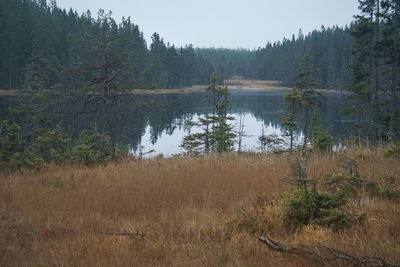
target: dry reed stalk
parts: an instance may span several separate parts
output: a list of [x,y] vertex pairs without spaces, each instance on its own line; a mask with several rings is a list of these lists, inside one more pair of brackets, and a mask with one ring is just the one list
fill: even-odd
[[[53,166],[41,173],[17,174],[0,177],[0,266],[48,266],[53,265],[96,266],[123,266],[127,265],[144,266],[287,266],[318,265],[317,261],[292,257],[266,250],[257,240],[257,236],[241,230],[235,220],[240,214],[241,210],[250,208],[249,199],[265,196],[265,209],[277,209],[273,204],[292,187],[280,180],[291,178],[291,159],[286,155],[228,155],[189,158],[148,160],[110,165],[106,167],[82,168],[70,166],[61,167]],[[400,204],[370,197],[365,195],[356,203],[350,204],[369,215],[363,230],[356,227],[337,233],[325,228],[307,227],[296,233],[283,232],[279,216],[272,218],[269,226],[274,238],[288,244],[313,244],[317,242],[329,247],[340,249],[350,255],[369,255],[382,258],[389,262],[400,263]],[[392,186],[400,186],[400,161],[385,158],[380,150],[367,150],[340,155],[313,155],[310,160],[310,176],[317,178],[327,174],[348,172],[343,167],[343,157],[353,157],[360,174],[381,183],[389,180]],[[107,235],[98,233],[144,233],[144,238],[133,235]]]

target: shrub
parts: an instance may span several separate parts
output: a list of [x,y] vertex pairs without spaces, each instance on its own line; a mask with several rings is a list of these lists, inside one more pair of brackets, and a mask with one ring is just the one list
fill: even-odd
[[111,144],[110,137],[99,133],[89,134],[88,132],[84,132],[80,134],[75,146],[71,150],[70,158],[72,162],[83,165],[87,165],[104,164],[109,161],[113,158],[113,152]]
[[312,145],[316,150],[324,152],[328,152],[332,151],[334,142],[334,138],[330,135],[328,133],[319,115],[314,115],[314,116],[311,121],[310,142],[311,140]]
[[331,175],[325,177],[325,185],[329,191],[338,190],[344,194],[348,197],[352,197],[356,196],[361,193],[364,192],[371,196],[376,197],[384,198],[389,200],[400,201],[400,191],[395,190],[394,187],[390,186],[382,187],[381,185],[374,181],[362,178],[357,175],[350,175],[346,176],[340,175]]
[[5,120],[0,121],[0,166],[2,170],[16,170],[20,168],[23,163],[22,160],[23,148],[21,134],[21,127],[17,124],[11,121]]
[[400,157],[400,141],[399,141],[397,142],[396,142],[389,146],[389,147],[385,152],[385,156],[390,157]]
[[117,145],[115,148],[113,158],[113,160],[118,162],[125,158],[126,159],[129,154],[129,151],[128,146],[124,145]]
[[332,136],[327,134],[323,134],[316,136],[313,141],[314,147],[318,150],[327,152],[332,151],[333,145],[333,140],[334,140]]
[[260,147],[262,152],[269,151],[279,152],[283,150],[283,148],[282,146],[284,145],[285,141],[284,139],[275,134],[272,134],[268,135],[263,135],[259,136],[258,140],[260,144]]
[[20,169],[26,169],[37,170],[37,171],[47,167],[47,165],[45,161],[41,156],[31,152],[32,151],[28,151],[24,153],[21,162]]
[[60,164],[65,162],[65,161],[68,156],[69,146],[70,140],[66,138],[65,134],[61,133],[60,131],[54,130],[44,130],[41,136],[36,137],[32,145],[29,150],[34,156],[42,158],[44,162]]
[[75,163],[83,165],[87,165],[104,164],[112,160],[117,161],[125,157],[128,153],[127,147],[117,145],[113,147],[110,140],[110,137],[99,133],[90,134],[86,132],[82,133],[74,144],[67,138],[65,134],[57,130],[41,128],[37,128],[29,140],[24,142],[21,127],[13,121],[4,120],[0,122],[0,169],[3,171],[14,171],[24,169],[34,169],[38,170],[46,167],[48,163],[63,164],[66,162]]
[[309,191],[301,189],[287,196],[285,201],[286,211],[285,220],[287,225],[296,228],[312,224],[323,226],[329,226],[337,229],[347,227],[352,220],[352,216],[339,208],[346,203],[347,199],[346,195],[339,191],[334,193],[323,192],[313,189]]
[[378,197],[390,200],[400,201],[400,192],[388,187],[384,188],[374,181],[362,178],[357,175],[331,175],[322,180],[322,186],[326,191],[318,191],[315,187],[308,191],[307,187],[306,180],[299,179],[299,183],[295,192],[288,195],[285,200],[285,221],[288,226],[296,228],[312,224],[331,227],[336,230],[341,229],[361,221],[365,218],[365,214],[355,214],[344,210],[343,206],[347,203],[350,198],[357,197],[364,192],[373,197]]

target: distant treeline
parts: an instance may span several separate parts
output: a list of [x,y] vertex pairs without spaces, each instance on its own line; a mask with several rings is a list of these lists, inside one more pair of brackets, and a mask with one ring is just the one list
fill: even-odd
[[290,86],[295,79],[296,69],[305,55],[308,55],[310,64],[314,66],[316,70],[313,77],[318,83],[320,88],[328,88],[343,89],[350,86],[351,82],[351,74],[349,70],[349,65],[351,61],[352,38],[351,31],[348,27],[342,28],[338,27],[328,28],[322,27],[320,31],[314,31],[305,36],[300,31],[297,38],[293,35],[291,40],[285,39],[281,42],[271,44],[267,44],[264,48],[257,50],[250,65],[249,76],[259,79],[276,80],[282,81]]
[[196,50],[200,55],[210,63],[218,74],[222,77],[227,77],[236,75],[254,79],[269,80],[277,80],[282,82],[286,85],[291,85],[296,77],[296,69],[305,55],[309,55],[309,61],[317,70],[312,74],[320,87],[325,88],[344,89],[349,87],[351,83],[351,74],[349,67],[351,60],[353,39],[350,28],[346,26],[345,28],[338,27],[328,28],[323,27],[318,31],[316,30],[305,36],[300,31],[297,37],[293,35],[291,39],[285,39],[281,42],[269,43],[265,46],[254,51],[243,49],[217,49],[209,48]]

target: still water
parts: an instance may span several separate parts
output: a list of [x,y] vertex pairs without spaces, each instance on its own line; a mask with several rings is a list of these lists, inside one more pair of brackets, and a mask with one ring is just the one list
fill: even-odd
[[[262,134],[267,135],[274,135],[284,139],[284,134],[282,129],[280,123],[284,114],[285,103],[283,97],[286,92],[280,91],[257,92],[251,91],[233,91],[230,95],[229,116],[236,118],[231,123],[235,131],[239,131],[240,120],[244,126],[243,130],[244,134],[241,147],[242,151],[261,151],[261,145],[259,138]],[[162,99],[168,103],[174,103],[172,110],[159,111],[162,112],[171,112],[174,114],[164,129],[160,128],[155,129],[150,116],[144,128],[143,134],[135,144],[131,148],[132,154],[140,154],[144,152],[154,151],[145,155],[151,157],[161,154],[168,156],[178,154],[183,152],[180,146],[183,138],[188,134],[201,132],[200,128],[195,126],[189,127],[187,121],[198,121],[199,116],[208,110],[202,104],[202,94],[190,94],[194,98],[191,105],[184,108],[185,104],[181,102],[175,103],[177,99],[184,101],[187,96],[166,96]],[[333,134],[337,143],[351,134],[351,122],[341,113],[347,101],[347,97],[336,93],[330,93],[325,95],[325,107],[322,108],[321,115],[326,122],[326,126],[330,134]],[[301,142],[303,137],[302,133],[298,131],[295,142]],[[237,142],[234,149],[238,149]],[[285,143],[280,146],[285,148]]]
[[[263,134],[266,135],[274,135],[281,138],[284,135],[279,125],[274,125],[270,122],[267,123],[263,120],[250,113],[231,113],[227,115],[235,119],[230,124],[232,125],[235,132],[239,131],[240,119],[242,122],[243,136],[241,146],[242,151],[261,151],[261,144],[257,138]],[[151,127],[148,125],[145,130],[145,132],[140,141],[140,147],[137,149],[131,149],[133,154],[139,154],[140,149],[142,152],[153,151],[145,156],[150,157],[161,153],[165,156],[170,156],[184,152],[180,147],[183,137],[191,133],[200,133],[201,129],[198,127],[186,127],[182,126],[175,128],[172,134],[164,130],[158,137],[157,142],[153,143],[152,140]],[[198,121],[198,115],[194,115],[192,120],[195,122]],[[301,132],[297,138],[299,143],[302,138]],[[238,138],[235,145],[235,150],[238,150]],[[184,124],[184,121],[174,122],[180,124]]]
[[[131,153],[136,154],[151,151],[146,157],[153,157],[161,154],[169,156],[183,152],[180,147],[183,137],[191,133],[200,132],[198,128],[188,126],[187,121],[195,121],[203,114],[210,111],[205,102],[206,93],[191,93],[185,94],[130,95],[121,97],[119,107],[115,111],[104,113],[101,108],[95,108],[88,112],[77,112],[79,104],[73,103],[65,103],[57,106],[52,120],[56,122],[57,128],[67,133],[72,137],[76,137],[84,130],[91,130],[95,129],[111,136],[117,143],[129,146]],[[285,91],[264,91],[234,90],[230,92],[228,114],[236,119],[231,123],[236,131],[239,127],[239,118],[241,117],[244,124],[244,137],[242,143],[242,151],[260,151],[259,136],[263,134],[268,135],[273,134],[282,137],[282,131],[280,123],[284,114],[285,104],[284,97]],[[338,142],[351,135],[352,123],[342,112],[349,101],[348,97],[339,93],[325,93],[325,105],[321,110],[321,116],[324,120],[328,131]],[[7,117],[7,109],[14,102],[4,97],[0,97],[0,119]],[[297,139],[301,141],[302,133],[297,132]]]

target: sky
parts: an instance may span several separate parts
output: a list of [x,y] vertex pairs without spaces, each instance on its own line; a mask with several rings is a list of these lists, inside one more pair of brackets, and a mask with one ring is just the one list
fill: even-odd
[[71,7],[79,13],[90,10],[94,16],[99,9],[111,10],[117,22],[123,17],[130,17],[133,22],[138,25],[149,44],[150,36],[156,31],[167,42],[180,46],[191,44],[196,47],[217,47],[254,49],[265,46],[267,42],[281,41],[284,37],[291,38],[292,34],[297,35],[300,28],[305,34],[315,29],[320,29],[322,25],[329,27],[336,25],[343,26],[350,23],[357,12],[358,0],[57,0],[58,7],[67,9]]

